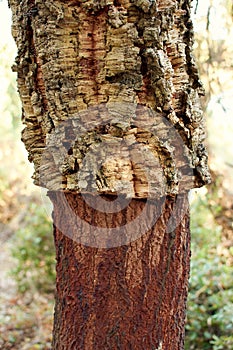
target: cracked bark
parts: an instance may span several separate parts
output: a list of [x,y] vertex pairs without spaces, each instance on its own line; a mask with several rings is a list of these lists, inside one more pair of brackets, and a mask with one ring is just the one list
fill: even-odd
[[[183,349],[185,307],[189,266],[189,227],[187,191],[194,187],[199,187],[210,181],[207,165],[207,156],[204,144],[205,135],[202,111],[199,105],[199,98],[203,91],[192,54],[193,33],[190,17],[190,0],[132,0],[74,1],[8,0],[13,14],[12,32],[18,47],[18,55],[13,69],[18,72],[18,86],[23,105],[23,121],[25,125],[22,137],[35,168],[34,177],[35,184],[46,187],[54,206],[54,233],[57,252],[57,289],[53,349],[167,349]],[[85,202],[88,197],[94,204],[100,196],[103,202],[113,200],[116,195],[131,199],[127,208],[113,214],[96,210]],[[153,224],[140,221],[144,205],[147,214],[158,218]],[[97,237],[94,233],[94,227],[106,228],[107,237]],[[119,237],[111,236],[112,228],[122,227]],[[134,236],[139,226],[141,235]],[[138,218],[137,225],[128,225]],[[85,223],[93,226],[93,231]]]

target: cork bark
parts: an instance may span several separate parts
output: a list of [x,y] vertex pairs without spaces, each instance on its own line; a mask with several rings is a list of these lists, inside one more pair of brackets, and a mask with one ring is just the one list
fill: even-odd
[[[185,0],[77,1],[10,0],[13,16],[12,32],[18,46],[18,54],[14,68],[18,73],[18,85],[23,104],[23,121],[26,125],[22,137],[29,154],[29,158],[35,165],[34,182],[51,190],[64,190],[106,193],[127,193],[133,197],[145,198],[149,195],[145,185],[146,182],[139,169],[149,168],[150,178],[156,179],[157,184],[164,184],[164,194],[175,194],[194,187],[198,187],[209,181],[206,152],[203,143],[205,135],[202,112],[199,106],[199,96],[203,91],[192,55],[192,24],[190,18],[190,1]],[[82,170],[84,161],[88,153],[91,164],[97,163],[96,146],[104,148],[112,147],[114,153],[114,143],[121,148],[120,157],[122,161],[118,166],[108,161],[94,169],[97,180],[93,181],[89,171]],[[130,161],[129,155],[139,143],[147,148],[159,162],[159,166],[151,165],[149,159]],[[117,183],[126,181],[130,184],[119,189]],[[175,139],[180,139],[177,147]]]
[[[23,107],[22,119],[25,127],[21,136],[35,169],[33,177],[35,184],[47,188],[54,207],[54,232],[57,255],[57,290],[54,329],[53,349],[83,349],[87,350],[110,349],[135,349],[182,350],[189,263],[189,221],[187,195],[189,189],[202,186],[210,181],[205,144],[205,129],[199,99],[203,92],[192,53],[193,35],[189,0],[45,0],[8,0],[13,14],[12,32],[18,47],[18,54],[13,68],[18,74],[18,87]],[[114,211],[109,210],[116,197],[119,198]]]

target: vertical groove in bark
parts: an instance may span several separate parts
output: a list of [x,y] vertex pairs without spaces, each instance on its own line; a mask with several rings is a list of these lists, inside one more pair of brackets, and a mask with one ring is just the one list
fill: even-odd
[[[189,216],[187,210],[188,201],[186,193],[182,197],[177,215],[181,218],[183,209],[187,213],[175,230],[170,233],[166,232],[168,221],[173,212],[175,200],[168,197],[165,202],[163,212],[156,224],[141,237],[130,244],[108,249],[102,249],[83,246],[68,238],[67,234],[73,238],[83,231],[82,221],[85,220],[91,224],[109,228],[118,225],[119,221],[123,220],[131,221],[127,216],[127,212],[114,214],[111,221],[106,213],[97,212],[86,204],[81,195],[69,193],[50,192],[50,197],[54,205],[54,230],[57,253],[57,287],[53,349],[58,350],[105,350],[130,349],[137,350],[146,349],[179,350],[183,349],[185,312],[190,258]],[[145,204],[145,200],[137,200],[133,199],[130,204],[131,220],[140,213]],[[153,201],[146,210],[156,213],[160,210],[161,201]],[[70,207],[79,220],[69,218]],[[65,235],[60,231],[65,231]]]

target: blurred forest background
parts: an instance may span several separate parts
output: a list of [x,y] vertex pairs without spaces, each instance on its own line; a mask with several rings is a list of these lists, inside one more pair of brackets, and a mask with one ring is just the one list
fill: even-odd
[[[213,180],[211,185],[200,190],[193,190],[190,197],[192,222],[192,260],[186,331],[186,350],[233,350],[233,191],[233,44],[233,6],[231,0],[211,0],[199,1],[193,0],[193,17],[195,33],[195,53],[201,76],[206,92],[202,102],[207,121],[209,160]],[[16,47],[10,34],[11,16],[5,0],[0,2],[1,37],[0,42],[0,75],[1,83],[0,106],[0,240],[1,247],[0,258],[0,349],[9,350],[21,350],[50,349],[53,308],[53,298],[55,274],[54,268],[55,263],[51,220],[45,209],[40,190],[33,185],[31,180],[32,168],[27,159],[27,155],[20,138],[22,127],[20,120],[21,108],[16,86],[16,75],[10,70],[16,55]]]

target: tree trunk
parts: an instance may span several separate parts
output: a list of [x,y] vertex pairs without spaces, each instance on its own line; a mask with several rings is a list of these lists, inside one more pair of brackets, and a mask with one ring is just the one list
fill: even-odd
[[[190,248],[188,204],[187,194],[184,194],[180,200],[178,216],[184,216],[182,221],[173,232],[166,232],[167,225],[175,204],[174,198],[167,198],[164,204],[163,212],[156,224],[139,239],[129,244],[107,249],[100,249],[81,245],[65,235],[55,227],[54,233],[57,252],[57,289],[53,341],[53,349],[86,349],[90,350],[103,349],[155,349],[178,350],[183,349],[185,311],[189,270]],[[121,221],[130,220],[139,215],[145,204],[145,200],[133,199],[126,210],[117,214],[109,219],[109,214],[103,213],[98,213],[86,204],[81,195],[68,193],[64,196],[57,192],[53,192],[49,194],[54,206],[54,223],[72,237],[83,231],[82,220],[87,220],[90,224],[93,219],[103,226],[113,227]],[[148,216],[160,213],[161,199],[149,204],[147,210]],[[78,224],[76,220],[66,220],[69,215],[69,206],[81,220]]]
[[53,349],[157,349],[168,350],[183,349],[185,309],[189,267],[189,237],[188,190],[209,183],[206,149],[203,144],[205,136],[202,113],[199,106],[199,95],[203,93],[192,55],[192,29],[189,0],[109,0],[93,1],[9,0],[13,15],[12,31],[19,49],[14,69],[18,74],[18,86],[23,105],[23,121],[26,125],[22,137],[35,168],[34,177],[35,184],[46,187],[54,206],[54,232],[57,255],[57,289],[53,343]]

